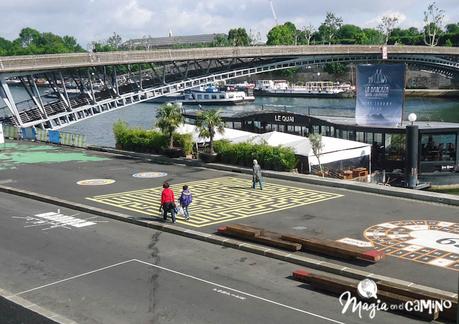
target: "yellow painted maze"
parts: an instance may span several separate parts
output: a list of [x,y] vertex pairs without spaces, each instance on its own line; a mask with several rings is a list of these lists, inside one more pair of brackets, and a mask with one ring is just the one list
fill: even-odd
[[[191,214],[190,220],[186,221],[177,217],[177,222],[196,227],[200,227],[283,210],[341,197],[342,195],[271,183],[267,182],[261,191],[258,187],[255,191],[251,187],[251,179],[247,179],[231,177],[216,178],[191,182],[186,183],[193,195],[193,202],[189,209]],[[86,199],[156,217],[160,217],[159,209],[162,187],[145,189],[90,197]],[[185,183],[171,185],[177,200],[180,194],[182,187]]]

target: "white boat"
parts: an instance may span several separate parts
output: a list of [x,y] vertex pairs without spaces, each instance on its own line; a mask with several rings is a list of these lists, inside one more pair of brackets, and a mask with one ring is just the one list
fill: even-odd
[[290,84],[285,80],[258,80],[254,91],[255,95],[264,96],[300,97],[316,97],[320,98],[322,97],[329,98],[352,97],[356,88],[347,83],[343,83],[327,81],[315,81],[307,82],[303,85],[294,85]]
[[185,105],[237,105],[255,101],[255,97],[245,91],[235,90],[233,87],[229,86],[225,88],[218,88],[214,86],[207,86],[205,87],[194,88],[186,91],[179,95],[173,95],[165,96],[151,100],[151,102],[180,102]]

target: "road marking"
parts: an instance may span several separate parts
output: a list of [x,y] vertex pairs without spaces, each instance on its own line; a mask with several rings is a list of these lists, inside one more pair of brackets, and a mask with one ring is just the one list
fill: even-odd
[[112,268],[118,266],[131,262],[135,261],[139,261],[135,259],[125,261],[121,262],[108,266],[94,270],[87,272],[74,276],[54,282],[34,288],[20,292],[16,294],[7,297],[7,298],[11,298],[17,296],[18,296],[37,290],[68,281],[74,279],[78,278],[95,273]]
[[312,316],[326,320],[333,323],[344,324],[344,323],[321,315],[290,306],[281,303],[265,298],[248,293],[235,289],[219,284],[200,278],[190,275],[174,270],[157,265],[145,261],[134,259],[133,260],[146,265],[176,274],[181,276],[199,281],[204,283],[235,292],[238,294],[247,296],[272,304],[292,310]]
[[228,296],[233,297],[237,299],[243,300],[247,300],[245,299],[247,298],[236,294],[231,293],[225,290],[217,288],[213,288],[212,291]]
[[14,216],[11,218],[20,219],[24,219],[26,222],[25,228],[48,225],[49,227],[41,229],[43,230],[47,230],[55,228],[60,228],[71,229],[71,227],[80,228],[88,226],[95,225],[100,222],[108,222],[106,221],[88,221],[99,216],[94,216],[86,219],[82,219],[74,217],[79,214],[67,215],[61,213],[59,208],[56,212],[49,212],[37,214],[33,216],[26,216],[24,217]]
[[[186,226],[197,227],[208,226],[255,216],[268,214],[330,200],[344,196],[338,194],[308,189],[301,187],[294,187],[270,182],[265,184],[262,190],[253,190],[249,179],[233,177],[221,177],[175,184],[170,187],[178,194],[184,184],[188,185],[193,195],[193,202],[190,207],[192,216],[187,222],[178,218],[177,222]],[[159,203],[162,187],[152,188],[87,197],[85,199],[151,216],[158,216]]]

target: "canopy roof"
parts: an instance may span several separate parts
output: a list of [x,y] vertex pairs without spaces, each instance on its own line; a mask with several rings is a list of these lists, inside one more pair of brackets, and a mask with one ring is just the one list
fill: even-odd
[[[226,128],[223,134],[216,132],[214,140],[226,139],[233,143],[250,142],[256,144],[260,144],[265,143],[270,146],[280,146],[289,147],[293,149],[296,155],[307,157],[310,165],[317,165],[318,161],[313,152],[310,140],[306,137],[299,136],[275,131],[267,133],[260,134],[243,131]],[[320,160],[322,164],[358,157],[366,156],[371,154],[371,145],[364,143],[330,137],[322,136],[323,147],[320,156]],[[200,143],[204,143],[208,142],[208,138],[200,138],[195,125],[185,124],[176,130],[179,133],[191,133],[194,142]]]

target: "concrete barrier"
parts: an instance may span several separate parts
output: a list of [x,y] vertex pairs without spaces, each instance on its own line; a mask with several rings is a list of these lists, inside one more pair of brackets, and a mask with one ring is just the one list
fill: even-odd
[[0,289],[0,323],[5,324],[19,324],[17,323],[26,324],[77,324],[77,323],[62,316],[47,310],[19,296],[16,296],[5,290]]

